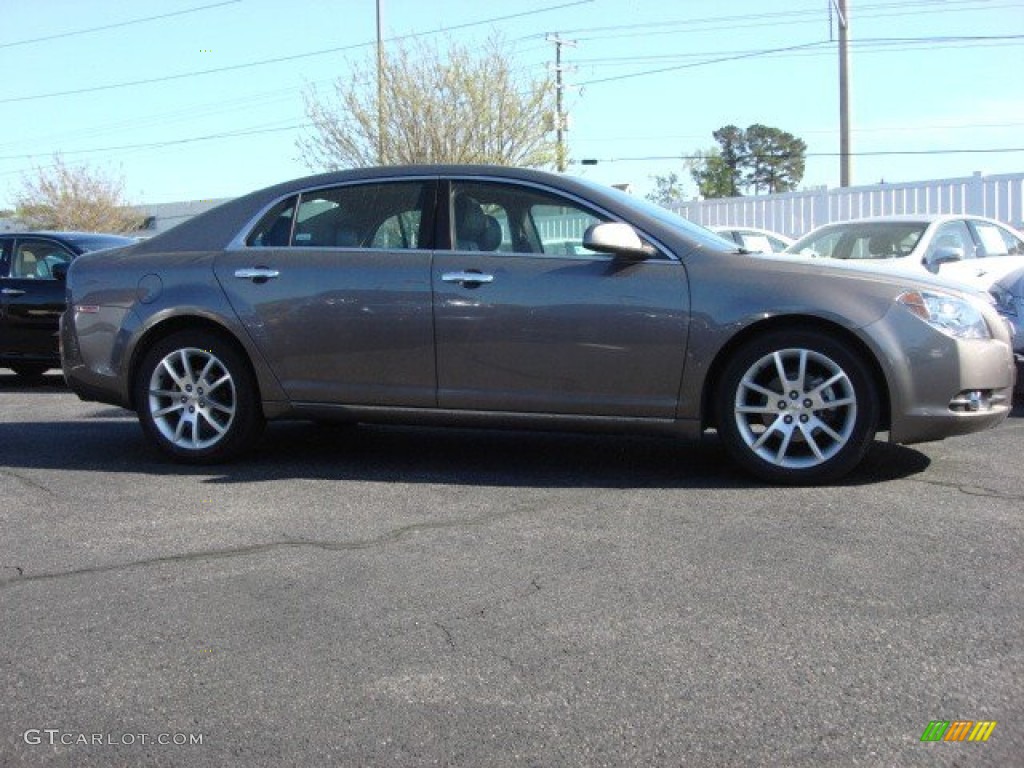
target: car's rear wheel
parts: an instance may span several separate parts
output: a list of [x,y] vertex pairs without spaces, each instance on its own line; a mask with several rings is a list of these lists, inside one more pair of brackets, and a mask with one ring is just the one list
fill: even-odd
[[754,339],[742,346],[731,358],[722,374],[717,402],[718,431],[726,447],[737,462],[756,475],[771,482],[804,484],[832,482],[848,473],[860,462],[874,437],[879,421],[878,395],[872,378],[862,359],[845,344],[817,331],[776,331]]
[[148,437],[165,453],[178,460],[191,463],[215,463],[233,458],[254,444],[264,423],[255,381],[247,362],[234,345],[219,334],[201,330],[178,332],[159,341],[145,354],[134,381],[134,400],[141,424]]

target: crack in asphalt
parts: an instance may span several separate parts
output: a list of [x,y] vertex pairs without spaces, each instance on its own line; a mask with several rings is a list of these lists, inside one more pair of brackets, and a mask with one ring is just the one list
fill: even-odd
[[971,496],[987,498],[1024,501],[1024,494],[1014,493],[1009,493],[977,486],[961,483],[922,479],[915,479],[914,482],[939,487],[952,489]]
[[[320,541],[308,539],[284,539],[242,547],[207,550],[162,556],[127,562],[107,564],[60,571],[26,574],[21,566],[0,566],[0,589],[7,588],[18,584],[116,572],[122,570],[174,563],[185,563],[203,560],[218,560],[267,553],[277,549],[298,548],[308,547],[332,552],[365,550],[395,542],[420,532],[484,525],[525,511],[529,504],[504,511],[475,517],[444,521],[415,523],[389,530],[376,537],[346,541]],[[17,571],[13,576],[9,571]]]
[[0,475],[11,478],[27,486],[43,492],[50,496],[58,495],[48,487],[32,479],[22,475],[9,469],[0,469]]

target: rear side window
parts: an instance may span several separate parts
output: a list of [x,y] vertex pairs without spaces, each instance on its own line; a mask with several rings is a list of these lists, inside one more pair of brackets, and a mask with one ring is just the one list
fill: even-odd
[[289,245],[297,197],[293,196],[278,204],[269,211],[257,225],[246,240],[246,245],[258,247],[285,247]]
[[418,249],[423,247],[424,209],[433,200],[431,183],[423,181],[395,181],[387,182],[351,184],[302,194],[296,213],[292,242],[293,247],[355,248],[389,250]]

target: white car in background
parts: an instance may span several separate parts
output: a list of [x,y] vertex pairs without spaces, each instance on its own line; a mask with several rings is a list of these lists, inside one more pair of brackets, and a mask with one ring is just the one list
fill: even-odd
[[712,226],[711,230],[724,237],[735,242],[747,250],[753,252],[783,252],[786,248],[794,243],[793,239],[781,234],[767,230],[745,227],[730,227]]
[[1024,267],[1024,236],[1007,225],[991,219],[969,215],[905,215],[852,220],[824,225],[807,234],[787,249],[786,253],[807,256],[862,261],[877,267],[936,274],[985,291],[1010,272]]

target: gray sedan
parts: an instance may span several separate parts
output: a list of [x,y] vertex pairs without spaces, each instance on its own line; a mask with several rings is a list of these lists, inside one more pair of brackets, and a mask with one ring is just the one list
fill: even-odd
[[231,459],[254,444],[266,418],[525,428],[642,431],[692,438],[714,428],[738,464],[771,483],[832,482],[856,467],[879,430],[898,443],[916,443],[995,427],[1009,414],[1014,375],[1009,328],[989,304],[936,278],[884,274],[852,264],[753,255],[665,210],[600,184],[536,171],[480,166],[416,166],[337,172],[284,183],[229,202],[152,239],[124,249],[76,259],[66,279],[70,304],[61,324],[63,367],[68,383],[81,397],[136,409],[145,432],[166,455],[190,463]]

